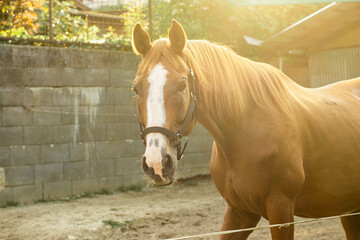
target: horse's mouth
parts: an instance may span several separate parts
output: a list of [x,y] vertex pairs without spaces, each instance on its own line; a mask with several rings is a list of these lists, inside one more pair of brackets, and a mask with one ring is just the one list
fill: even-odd
[[172,178],[168,181],[154,181],[153,179],[152,183],[154,187],[155,186],[159,187],[171,185],[173,181],[173,178]]

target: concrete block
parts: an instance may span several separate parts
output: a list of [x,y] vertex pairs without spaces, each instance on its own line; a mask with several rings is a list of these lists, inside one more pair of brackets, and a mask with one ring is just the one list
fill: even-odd
[[28,47],[28,51],[27,64],[28,67],[47,67],[49,66],[47,56],[47,47]]
[[25,86],[27,83],[27,73],[26,69],[19,67],[12,67],[0,66],[0,77],[1,75],[0,82],[0,86],[5,87]]
[[102,68],[98,69],[85,69],[85,86],[92,86],[96,87],[97,86],[99,87],[110,86],[110,71],[107,69]]
[[69,106],[79,105],[80,101],[80,89],[78,88],[70,88],[64,87],[66,88],[58,88],[53,90],[53,104],[56,106]]
[[25,126],[32,125],[32,112],[29,111],[22,107],[4,107],[2,110],[2,126]]
[[50,48],[45,48],[45,50],[44,55],[47,60],[47,65],[45,66],[52,67],[62,67],[66,66],[69,62],[69,50],[65,48],[61,48],[49,47]]
[[212,151],[213,139],[209,137],[190,137],[188,138],[189,142],[186,151],[186,153],[197,153],[210,152]]
[[0,147],[0,167],[10,166],[11,165],[10,152],[9,148],[7,147]]
[[115,176],[115,160],[113,159],[102,159],[100,160],[94,160],[90,161],[90,173],[91,177],[102,177]]
[[27,106],[52,106],[53,102],[53,89],[51,88],[25,88],[24,91],[24,105]]
[[34,182],[34,167],[32,166],[18,166],[16,167],[6,167],[5,170],[5,185],[8,186],[13,186],[26,185],[33,184]]
[[19,88],[1,88],[0,91],[0,106],[18,106],[22,105],[23,99],[23,89]]
[[140,157],[144,154],[145,150],[145,146],[143,144],[142,140],[140,140],[140,136],[138,140],[127,139],[129,140],[123,140],[120,142],[121,148],[121,157]]
[[54,142],[55,144],[64,143],[71,143],[75,142],[76,143],[79,139],[79,131],[77,130],[79,126],[73,125],[66,125],[64,126],[54,126],[53,130],[54,132]]
[[110,71],[110,75],[111,85],[112,87],[116,87],[131,88],[133,84],[134,78],[135,80],[136,73],[135,71],[119,69],[117,68],[111,68]]
[[186,154],[185,152],[184,158],[181,160],[184,161],[184,169],[199,168],[208,168],[211,158],[211,153],[209,152],[205,152],[207,153],[192,153]]
[[57,107],[34,107],[33,109],[32,107],[33,117],[33,123],[34,125],[43,126],[49,126],[60,125],[61,123],[61,108]]
[[88,178],[90,174],[89,167],[89,161],[81,161],[77,162],[74,162],[64,163],[64,179],[67,180],[76,180]]
[[143,187],[149,184],[149,180],[147,176],[143,173],[139,173],[141,174],[133,174],[125,175],[124,178],[124,185],[125,187],[134,186],[141,186]]
[[123,60],[121,65],[120,68],[128,70],[131,70],[136,71],[137,69],[137,67],[141,59],[141,57],[136,55],[132,52],[123,52],[122,56]]
[[5,187],[5,172],[4,168],[0,167],[0,193]]
[[25,67],[27,66],[28,48],[30,47],[24,46],[20,46],[12,45],[12,53],[11,60],[12,66]]
[[130,92],[131,90],[128,88],[107,88],[106,95],[106,104],[112,105],[129,104],[131,99]]
[[125,122],[121,123],[109,123],[107,127],[107,135],[109,140],[118,140],[135,139],[139,138],[140,131],[139,128],[139,124],[135,122]]
[[[210,173],[209,167],[198,167],[200,168],[196,168],[184,169],[184,174],[181,178],[185,178],[189,178],[201,175],[209,175]],[[177,178],[180,178],[180,177],[181,176],[177,176]]]
[[13,196],[13,187],[8,187],[1,190],[0,191],[0,206],[1,206],[5,205],[7,201],[14,201]]
[[47,164],[39,165],[35,166],[35,183],[41,183],[50,182],[54,182],[63,180],[63,164],[61,163],[54,163],[52,164]]
[[35,184],[37,185],[20,186],[14,187],[13,190],[13,196],[14,201],[19,202],[25,204],[30,204],[37,200],[41,199],[43,198],[42,185],[40,184]]
[[85,68],[84,50],[82,49],[69,49],[69,62],[70,60],[69,66],[77,68]]
[[71,182],[69,181],[65,181],[67,182],[58,182],[48,183],[44,183],[44,188],[43,193],[44,199],[52,199],[57,198],[66,197],[71,195]]
[[194,128],[190,136],[202,136],[210,138],[212,138],[212,137],[209,133],[204,127],[199,124],[196,124],[194,127]]
[[72,181],[72,194],[81,194],[87,192],[94,192],[99,190],[99,187],[98,178],[91,178],[93,179],[88,179],[76,180]]
[[104,105],[106,106],[89,106],[89,111],[90,123],[95,123],[93,122],[100,123],[109,123],[114,122],[114,107],[109,105]]
[[97,158],[100,159],[114,158],[118,158],[120,156],[121,152],[121,146],[120,142],[116,142],[116,141],[114,142],[97,142],[95,143],[96,149]]
[[128,104],[124,105],[119,105],[114,107],[114,111],[115,115],[122,115],[126,116],[130,115],[133,116],[137,116],[137,111],[136,104]]
[[42,127],[24,127],[24,143],[27,144],[31,145],[44,144],[49,144],[53,143],[53,128],[51,127],[44,126]]
[[68,162],[69,160],[69,149],[67,144],[52,144],[48,145],[42,145],[41,148],[41,162],[44,163],[55,163]]
[[106,88],[98,87],[87,87],[81,89],[81,105],[86,105],[93,106],[100,105],[104,105],[106,100]]
[[89,109],[87,106],[83,106],[75,105],[73,106],[66,106],[62,107],[62,116],[61,116],[63,125],[64,124],[88,124],[89,122]]
[[[62,68],[68,66],[72,66],[70,62],[70,52],[71,50],[67,48],[56,48],[57,52],[58,50],[57,58],[55,62],[57,67],[60,68]],[[50,48],[53,49],[55,48]]]
[[50,47],[28,47],[28,58],[27,65],[30,67],[61,67],[67,64],[68,58],[67,54],[68,52],[68,49]]
[[113,68],[118,68],[122,66],[122,61],[124,61],[123,54],[124,52],[113,51],[109,53],[109,55],[111,62],[110,60],[110,64],[109,66]]
[[77,143],[75,144],[69,144],[69,152],[70,156],[69,160],[72,161],[80,161],[89,160],[89,147],[87,144],[83,143]]
[[109,67],[111,59],[109,58],[110,51],[98,50],[88,50],[86,49],[82,52],[84,53],[83,57],[84,57],[85,64],[87,68],[102,68],[104,69]]
[[11,66],[12,62],[11,60],[12,58],[12,46],[1,45],[0,48],[0,66]]
[[106,133],[106,129],[107,125],[104,123],[93,123],[95,124],[80,125],[80,141],[83,142],[106,141],[107,139]]
[[40,146],[27,146],[23,145],[25,146],[11,146],[10,149],[11,159],[12,165],[16,166],[31,165],[35,165],[39,163],[40,163]]
[[29,86],[35,86],[33,87],[44,86],[56,86],[56,68],[51,68],[45,67],[43,68],[29,68],[28,71],[28,82]]
[[122,176],[117,176],[113,177],[107,177],[99,178],[99,188],[102,189],[106,189],[110,190],[115,191],[119,189],[119,187],[123,187],[124,185],[124,177]]
[[124,157],[116,159],[116,175],[120,175],[137,174],[142,173],[141,157]]
[[58,68],[57,71],[57,85],[60,86],[83,86],[84,82],[84,69],[76,68],[70,68],[66,67],[68,68]]
[[24,144],[23,143],[23,127],[0,127],[0,146],[20,145]]

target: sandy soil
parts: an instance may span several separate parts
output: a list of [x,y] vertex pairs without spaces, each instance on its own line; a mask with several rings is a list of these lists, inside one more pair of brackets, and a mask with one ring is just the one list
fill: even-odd
[[[25,206],[0,209],[0,239],[67,239],[71,240],[80,239],[163,239],[210,232],[219,231],[226,206],[225,202],[218,193],[210,179],[200,179],[190,182],[176,183],[172,186],[164,188],[147,187],[140,192],[117,193],[105,196],[100,196],[91,199],[86,198],[64,202],[43,203]],[[333,240],[346,239],[339,220],[328,220],[320,222],[297,225],[295,229],[296,239],[308,240],[312,239],[323,240]],[[249,239],[270,239],[269,229],[264,229],[253,232]],[[103,220],[115,220],[121,225],[116,228],[103,224]],[[267,221],[261,220],[260,225],[268,225]],[[198,239],[218,239],[215,237],[197,238]]]

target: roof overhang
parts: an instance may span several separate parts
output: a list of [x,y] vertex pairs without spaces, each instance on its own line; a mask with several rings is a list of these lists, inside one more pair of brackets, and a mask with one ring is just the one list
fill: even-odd
[[360,21],[360,2],[338,3],[334,2],[330,4],[286,28],[263,42],[262,46],[274,48],[281,52],[287,52],[292,51],[303,52],[307,50],[311,45],[320,43],[352,28],[359,25]]

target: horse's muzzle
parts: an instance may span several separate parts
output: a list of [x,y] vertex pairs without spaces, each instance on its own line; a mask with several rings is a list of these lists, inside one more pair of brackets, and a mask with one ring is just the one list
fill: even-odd
[[173,181],[173,177],[175,170],[175,169],[172,157],[168,154],[162,159],[161,164],[161,171],[157,170],[156,172],[154,169],[155,166],[149,165],[146,160],[146,159],[145,155],[142,160],[142,166],[144,171],[148,176],[154,185],[159,186],[163,186],[171,184]]

